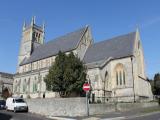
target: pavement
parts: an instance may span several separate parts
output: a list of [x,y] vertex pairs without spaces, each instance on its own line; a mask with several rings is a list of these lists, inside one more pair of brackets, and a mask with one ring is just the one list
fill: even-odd
[[91,115],[87,117],[88,116],[78,117],[69,117],[53,116],[49,116],[48,118],[56,120],[160,120],[160,107],[151,107],[149,108],[135,109],[135,110],[120,112],[121,111],[117,112],[113,112],[102,115]]

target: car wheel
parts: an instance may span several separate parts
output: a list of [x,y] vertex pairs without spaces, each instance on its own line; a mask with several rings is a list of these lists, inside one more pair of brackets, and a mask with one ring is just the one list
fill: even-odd
[[27,107],[26,113],[27,112],[29,111]]
[[8,107],[6,105],[6,111],[8,111]]
[[14,113],[16,113],[16,109],[14,107]]

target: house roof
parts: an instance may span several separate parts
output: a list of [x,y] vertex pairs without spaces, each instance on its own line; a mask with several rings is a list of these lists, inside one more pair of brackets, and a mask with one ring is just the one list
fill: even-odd
[[83,59],[86,64],[90,63],[94,63],[97,62],[98,64],[98,61],[102,61],[110,58],[114,59],[128,56],[133,55],[134,43],[136,35],[136,32],[132,32],[130,33],[116,37],[114,37],[114,38],[99,42],[94,44],[89,48],[88,49],[85,55],[84,59]]
[[2,77],[13,78],[14,74],[2,72],[0,72],[0,74]]
[[33,52],[29,58],[25,58],[21,63],[20,65],[28,64],[29,63],[42,59],[58,54],[59,51],[65,52],[70,51],[76,48],[81,39],[81,38],[86,30],[87,28],[88,27],[83,27],[85,28],[82,28],[73,32],[67,34],[63,36],[57,38],[50,41],[45,44],[41,45],[36,48],[35,48]]

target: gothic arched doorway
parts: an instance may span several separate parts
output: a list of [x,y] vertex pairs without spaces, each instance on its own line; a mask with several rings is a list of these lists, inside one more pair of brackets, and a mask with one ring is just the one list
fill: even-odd
[[6,99],[11,96],[10,90],[6,87],[4,87],[2,91],[2,97]]

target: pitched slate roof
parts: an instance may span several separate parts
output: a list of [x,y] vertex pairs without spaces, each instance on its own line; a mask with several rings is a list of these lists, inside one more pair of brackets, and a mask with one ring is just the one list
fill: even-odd
[[89,48],[88,49],[86,53],[84,58],[84,62],[87,64],[88,63],[92,63],[104,60],[111,58],[114,59],[123,57],[133,55],[134,44],[136,33],[137,32],[134,32],[130,33],[123,35],[107,40],[99,42],[94,44]]
[[63,36],[57,38],[53,40],[48,42],[48,43],[41,45],[36,48],[35,49],[31,55],[28,59],[25,58],[20,65],[22,65],[36,61],[42,59],[58,54],[59,51],[65,52],[70,51],[76,48],[80,40],[87,28],[88,27],[83,27],[85,28],[82,28],[78,30],[67,34]]
[[0,72],[0,74],[2,77],[13,78],[14,74],[2,72]]

